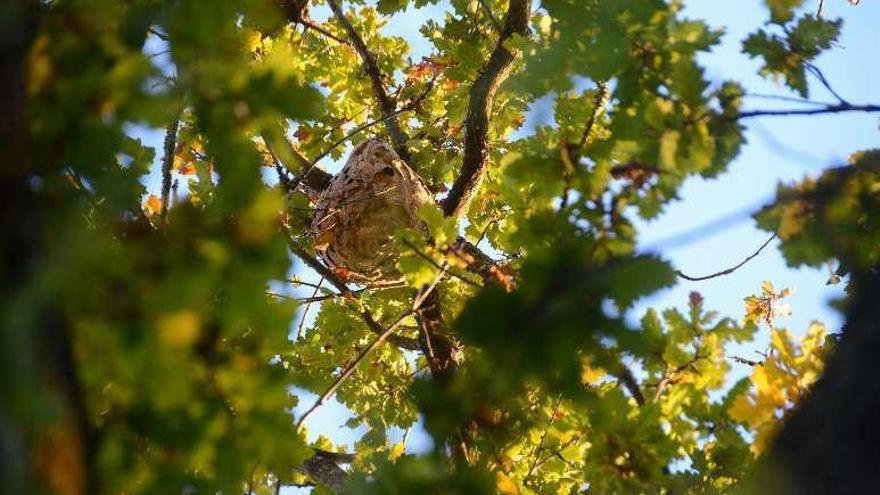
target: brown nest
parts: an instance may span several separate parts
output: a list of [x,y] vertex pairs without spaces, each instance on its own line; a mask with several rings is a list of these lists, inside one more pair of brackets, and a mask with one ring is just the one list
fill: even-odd
[[343,168],[320,195],[316,203],[316,213],[311,226],[317,254],[336,274],[345,280],[369,286],[390,285],[401,281],[402,277],[396,266],[399,255],[394,239],[395,233],[404,228],[424,229],[417,212],[420,206],[433,203],[434,199],[419,178],[387,143],[377,138],[372,138],[355,147]]

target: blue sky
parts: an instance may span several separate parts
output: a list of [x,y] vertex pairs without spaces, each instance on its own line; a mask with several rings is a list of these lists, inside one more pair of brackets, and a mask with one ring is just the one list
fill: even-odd
[[[772,198],[778,182],[790,182],[820,173],[826,167],[843,164],[851,151],[880,146],[877,115],[840,114],[814,117],[769,117],[747,120],[747,144],[726,173],[716,180],[690,179],[681,190],[681,199],[667,206],[659,219],[640,223],[640,249],[657,252],[688,274],[697,275],[712,273],[735,264],[756,250],[770,235],[756,228],[749,214]],[[811,320],[823,320],[833,332],[843,323],[840,315],[828,307],[828,300],[842,296],[842,286],[827,286],[828,269],[789,269],[772,242],[762,254],[731,275],[702,282],[685,282],[640,301],[630,315],[638,319],[647,307],[685,306],[688,292],[696,290],[703,294],[706,307],[736,318],[743,313],[743,297],[758,292],[761,282],[769,279],[777,288],[790,287],[795,291],[788,299],[794,314],[777,322],[797,334],[803,333]],[[825,17],[844,19],[843,35],[838,44],[815,62],[838,92],[853,103],[880,103],[880,1],[865,0],[856,8],[844,0],[826,0]],[[758,62],[740,53],[740,41],[768,18],[762,0],[695,0],[686,2],[684,16],[706,20],[710,26],[725,28],[722,46],[700,58],[712,83],[731,79],[743,83],[748,93],[796,96],[780,84],[757,77]],[[430,46],[417,30],[428,18],[441,18],[445,2],[437,6],[406,11],[401,18],[385,27],[385,33],[404,37],[410,44],[414,61],[430,53]],[[357,437],[350,430],[337,428],[346,418],[344,408],[332,403],[308,421],[311,431],[328,435],[335,441],[348,442]],[[765,347],[769,336],[762,332],[754,345],[730,351],[746,357]],[[160,148],[163,132],[138,129],[136,133],[148,144]],[[834,98],[814,80],[810,80],[811,99],[833,102]],[[774,100],[747,98],[748,108],[774,108],[784,104]],[[424,449],[429,439],[418,433],[409,435],[411,448]],[[145,181],[153,193],[159,190],[156,170]],[[300,410],[309,407],[314,396],[302,395]],[[540,123],[540,108],[526,124]],[[804,8],[816,10],[819,0],[810,0]],[[319,19],[327,14],[315,8],[312,15]]]

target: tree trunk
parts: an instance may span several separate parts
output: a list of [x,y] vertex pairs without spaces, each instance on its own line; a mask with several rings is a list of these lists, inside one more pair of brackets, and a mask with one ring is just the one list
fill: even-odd
[[798,494],[857,494],[880,493],[880,358],[880,273],[876,269],[852,282],[858,289],[848,313],[843,335],[823,375],[810,394],[786,422],[769,453],[769,460],[758,475],[763,493]]

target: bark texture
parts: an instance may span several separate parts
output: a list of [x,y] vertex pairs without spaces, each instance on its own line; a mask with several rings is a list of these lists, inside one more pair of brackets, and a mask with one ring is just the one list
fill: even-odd
[[849,310],[842,338],[823,375],[809,396],[786,422],[770,451],[768,464],[759,476],[760,486],[773,488],[764,493],[795,494],[857,494],[880,493],[880,383],[880,271],[876,269],[853,282],[859,289]]

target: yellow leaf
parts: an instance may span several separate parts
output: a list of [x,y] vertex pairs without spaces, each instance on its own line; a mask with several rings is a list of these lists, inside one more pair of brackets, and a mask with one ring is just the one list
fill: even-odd
[[676,157],[681,134],[676,131],[667,131],[662,136],[660,141],[659,156],[660,167],[665,170],[673,169],[676,165]]
[[728,411],[728,415],[735,421],[739,422],[752,423],[751,419],[754,417],[754,406],[747,395],[743,394],[736,397],[736,398]]
[[160,341],[164,344],[170,347],[187,347],[194,343],[199,337],[201,326],[200,316],[195,311],[187,310],[178,311],[164,314],[159,317],[156,322],[156,327],[158,331]]
[[774,366],[772,361],[768,360],[764,365],[755,367],[751,380],[756,387],[758,396],[762,403],[768,404],[774,407],[783,407],[786,402],[786,395],[783,389],[779,385],[780,380],[775,379],[781,372],[778,366]]
[[162,207],[162,203],[161,199],[157,196],[151,194],[144,202],[143,209],[148,215],[153,216],[158,215],[161,211]]
[[260,46],[262,41],[262,36],[260,32],[253,30],[248,30],[245,34],[245,47],[248,52],[253,52],[257,50]]
[[607,374],[604,369],[590,366],[589,362],[584,362],[582,367],[581,380],[583,384],[589,385],[593,385],[603,378]]
[[773,437],[776,431],[777,423],[768,423],[758,430],[758,431],[753,442],[750,447],[750,451],[757,457],[765,451]]
[[392,461],[396,461],[404,452],[405,446],[402,442],[398,442],[393,446],[389,455],[389,459]]
[[802,217],[805,210],[803,202],[793,202],[785,207],[781,216],[779,228],[777,233],[782,240],[787,240],[802,231],[805,223]]
[[804,357],[807,357],[817,352],[821,348],[824,343],[827,332],[825,326],[817,322],[812,322],[807,333],[802,340],[801,346]]
[[500,472],[496,472],[496,487],[499,494],[506,495],[516,495],[519,493],[516,485],[509,477],[504,474]]
[[793,344],[792,337],[788,331],[784,329],[775,329],[771,331],[771,344],[778,352],[780,357],[784,363],[789,364],[793,363],[795,355],[794,342]]

